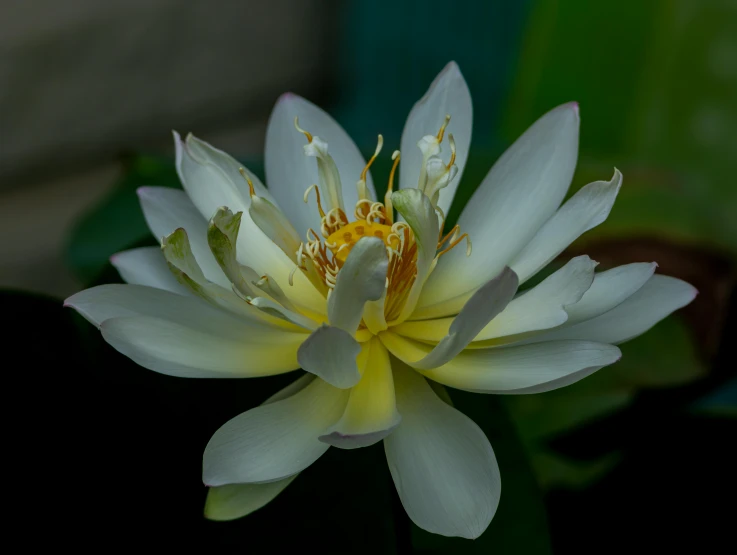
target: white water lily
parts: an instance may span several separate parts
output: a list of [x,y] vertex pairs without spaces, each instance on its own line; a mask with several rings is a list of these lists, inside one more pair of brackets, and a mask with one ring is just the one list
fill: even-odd
[[78,293],[65,302],[99,327],[107,343],[139,364],[156,372],[185,377],[257,377],[304,369],[306,374],[259,406],[231,419],[215,433],[204,452],[203,479],[210,488],[206,508],[207,517],[223,520],[244,516],[268,503],[332,446],[351,450],[383,441],[390,470],[405,510],[419,527],[443,535],[476,538],[488,527],[500,500],[501,484],[494,452],[481,428],[449,404],[441,385],[482,393],[515,394],[545,392],[574,382],[621,358],[616,344],[634,338],[695,297],[695,289],[683,281],[655,274],[655,263],[634,263],[595,274],[596,261],[579,255],[535,286],[519,292],[517,288],[561,253],[575,238],[606,220],[623,179],[616,169],[611,180],[590,183],[561,205],[575,170],[580,115],[576,103],[563,105],[542,116],[502,155],[479,186],[455,226],[444,236],[443,225],[466,161],[471,138],[472,111],[470,93],[456,64],[450,63],[410,113],[402,136],[399,187],[393,187],[400,156],[396,151],[386,196],[377,200],[369,167],[382,148],[382,139],[368,165],[353,142],[333,119],[308,101],[293,95],[281,96],[268,123],[265,158],[268,189],[235,159],[190,135],[184,141],[175,133],[177,169],[185,191],[144,187],[139,194],[147,222],[162,246],[122,252],[111,259],[128,285],[105,285]]

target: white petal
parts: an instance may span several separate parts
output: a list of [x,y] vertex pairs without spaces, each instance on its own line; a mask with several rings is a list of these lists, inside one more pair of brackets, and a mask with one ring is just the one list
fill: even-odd
[[565,325],[570,325],[599,316],[617,306],[641,288],[652,276],[657,266],[656,262],[650,263],[634,263],[613,268],[609,270],[596,274],[590,287],[579,301],[565,307],[569,317]]
[[438,206],[447,214],[464,170],[471,141],[473,118],[472,101],[468,87],[456,63],[451,61],[433,81],[425,95],[414,105],[408,117],[402,134],[401,147],[400,189],[417,188],[423,156],[416,143],[426,135],[435,135],[443,123],[446,115],[451,115],[451,120],[445,131],[446,135],[453,134],[458,149],[455,163],[458,168],[458,174],[448,186],[440,191]]
[[366,302],[378,300],[384,294],[388,264],[388,258],[383,240],[373,237],[364,237],[355,244],[338,274],[335,287],[328,299],[328,316],[330,324],[343,330],[350,334],[354,334],[360,323]]
[[385,438],[402,420],[396,409],[393,377],[388,353],[379,340],[375,337],[362,345],[362,353],[364,361],[361,379],[351,390],[348,403],[341,419],[320,436],[321,441],[340,448],[351,449],[372,445]]
[[[484,327],[469,346],[471,349],[491,346],[477,343],[495,338],[512,336],[536,330],[553,328],[567,321],[568,315],[564,307],[570,306],[579,301],[592,284],[596,263],[587,256],[581,256],[575,258],[535,287],[521,293],[507,305],[505,309]],[[409,321],[395,327],[392,331],[408,338],[426,342],[440,341],[448,332],[454,317],[436,319]]]
[[459,220],[460,228],[468,234],[476,247],[468,259],[463,249],[453,249],[439,260],[438,264],[424,286],[415,318],[428,318],[456,313],[466,301],[470,292],[495,275],[519,253],[557,209],[569,186],[577,161],[579,117],[577,104],[571,103],[554,109],[543,116],[524,133],[502,156],[492,168],[467,204]]
[[516,257],[510,265],[520,276],[520,282],[524,282],[551,261],[579,236],[603,222],[608,217],[622,183],[622,174],[617,169],[610,181],[598,181],[588,184],[571,197],[540,229],[532,239]]
[[439,232],[438,216],[429,198],[422,192],[417,189],[406,189],[392,193],[392,202],[394,206],[410,227],[416,240],[418,249],[416,278],[414,283],[399,317],[393,324],[401,323],[409,317],[413,312],[421,293],[423,286],[434,266]]
[[121,252],[112,256],[110,260],[112,265],[116,268],[123,279],[128,283],[153,287],[173,292],[182,295],[191,295],[190,291],[178,281],[171,272],[159,247],[142,247]]
[[345,407],[349,392],[334,388],[322,380],[314,380],[308,386],[289,398],[252,409],[230,420],[213,435],[204,452],[203,469],[203,481],[209,486],[220,486],[225,484],[269,482],[286,478],[308,467],[328,449],[328,445],[318,440],[320,433],[339,419]]
[[[522,389],[548,383],[581,371],[614,363],[622,356],[619,349],[615,346],[587,341],[554,341],[517,346],[470,350],[464,351],[444,366],[421,372],[430,379],[455,388],[486,393],[517,393]],[[386,332],[380,336],[383,343],[392,354],[404,361],[416,358],[429,351],[428,346]]]
[[281,480],[260,484],[231,484],[209,488],[206,500],[204,512],[206,518],[217,521],[227,521],[243,517],[261,508],[270,502],[280,493],[296,478],[297,474]]
[[405,361],[413,367],[425,370],[438,367],[450,361],[464,349],[494,317],[502,311],[514,296],[518,285],[517,275],[506,266],[499,275],[477,290],[449,326],[448,334],[423,358],[415,362]]
[[99,326],[104,339],[117,350],[143,367],[164,374],[182,377],[231,378],[236,377],[256,377],[284,373],[298,368],[297,351],[303,339],[304,334],[274,333],[262,337],[252,333],[248,340],[216,335],[174,322],[153,317],[141,316],[107,319]]
[[360,372],[357,365],[356,359],[361,349],[360,344],[347,332],[339,328],[323,324],[308,337],[299,348],[298,357],[299,365],[306,371],[318,376],[335,387],[345,389],[353,387],[360,379]]
[[476,538],[484,532],[494,515],[500,499],[501,485],[498,467],[491,445],[481,429],[467,417],[438,398],[423,378],[407,368],[395,368],[398,407],[403,419],[400,425],[384,442],[388,464],[401,501],[407,513],[416,525],[430,532],[447,536],[460,536],[466,538]]
[[142,187],[137,190],[146,221],[155,238],[159,241],[179,228],[185,229],[191,245],[192,251],[205,276],[208,280],[224,287],[230,288],[230,283],[223,273],[209,249],[207,241],[207,222],[183,191],[175,189],[160,187]]
[[[313,196],[307,205],[303,201],[304,192],[310,185],[319,183],[315,158],[305,156],[303,147],[307,142],[305,137],[294,128],[294,120],[297,116],[301,127],[328,143],[330,153],[336,163],[342,184],[342,194],[347,213],[351,215],[358,200],[356,184],[366,163],[356,145],[338,123],[322,110],[305,99],[293,94],[284,94],[278,101],[270,117],[266,138],[265,155],[265,166],[267,181],[271,192],[300,235],[304,236],[309,228],[320,230],[320,216]],[[367,185],[371,198],[376,198],[370,173],[367,177]]]
[[501,314],[487,325],[474,340],[481,341],[555,327],[565,322],[568,318],[566,307],[571,306],[578,302],[591,286],[594,279],[594,271],[597,263],[585,255],[574,258],[535,287],[515,298]]
[[[687,282],[668,276],[654,275],[637,291],[612,309],[594,318],[553,330],[534,338],[535,341],[547,341],[565,339],[573,339],[613,343],[618,344],[639,336],[674,311],[690,303],[697,294],[697,290]],[[613,295],[618,294],[614,290]]]

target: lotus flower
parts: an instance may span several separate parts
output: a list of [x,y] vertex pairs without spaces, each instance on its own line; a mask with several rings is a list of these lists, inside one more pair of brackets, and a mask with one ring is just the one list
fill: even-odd
[[592,182],[562,204],[578,160],[579,109],[576,103],[561,105],[541,117],[504,153],[481,182],[456,225],[443,234],[444,222],[468,156],[473,110],[468,87],[453,62],[444,69],[409,114],[394,162],[383,201],[376,198],[370,166],[382,149],[382,137],[368,164],[344,130],[320,108],[290,93],[278,100],[267,127],[265,164],[268,188],[229,155],[190,135],[183,141],[175,132],[176,166],[185,191],[147,187],[138,190],[145,217],[161,248],[140,248],[116,254],[111,260],[128,285],[104,285],[78,293],[65,301],[98,327],[107,343],[145,368],[173,376],[205,378],[253,378],[303,369],[306,373],[270,399],[225,423],[213,436],[204,452],[203,479],[210,488],[205,515],[220,520],[244,516],[269,502],[332,446],[350,450],[383,441],[391,474],[407,514],[420,527],[436,534],[476,538],[488,527],[500,500],[501,481],[492,446],[478,426],[451,405],[443,385],[485,394],[539,393],[573,383],[620,359],[619,344],[642,333],[696,296],[695,289],[683,281],[655,274],[656,263],[634,263],[595,274],[596,263],[586,256],[573,258],[534,287],[518,290],[580,235],[606,220],[623,179],[616,169],[611,180]]

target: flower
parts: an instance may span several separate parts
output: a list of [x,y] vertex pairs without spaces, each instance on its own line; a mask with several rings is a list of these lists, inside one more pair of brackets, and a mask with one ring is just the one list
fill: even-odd
[[577,381],[621,358],[617,345],[642,333],[696,296],[695,289],[683,281],[655,274],[656,263],[634,263],[598,273],[588,256],[575,257],[532,288],[517,290],[580,235],[606,220],[623,179],[616,169],[611,180],[591,182],[562,204],[577,161],[579,114],[577,103],[564,104],[541,117],[501,156],[477,189],[454,228],[443,235],[444,219],[466,162],[471,135],[472,111],[470,93],[456,64],[450,63],[410,112],[401,141],[401,168],[397,190],[394,186],[400,155],[396,150],[384,202],[377,200],[369,168],[383,148],[382,136],[368,164],[340,126],[318,107],[292,94],[281,96],[269,120],[265,156],[268,189],[235,159],[190,135],[183,141],[175,132],[176,166],[185,191],[141,187],[139,194],[147,223],[162,246],[125,251],[111,259],[128,285],[105,285],[77,293],[65,302],[99,327],[107,343],[139,364],[156,372],[183,377],[257,377],[304,369],[307,373],[265,402],[225,423],[213,436],[204,452],[203,479],[210,488],[205,515],[222,520],[244,516],[269,502],[331,446],[352,450],[383,440],[390,472],[407,513],[419,527],[446,536],[478,537],[490,523],[500,499],[501,482],[492,446],[478,426],[449,403],[442,385],[482,393],[520,394],[548,391]]

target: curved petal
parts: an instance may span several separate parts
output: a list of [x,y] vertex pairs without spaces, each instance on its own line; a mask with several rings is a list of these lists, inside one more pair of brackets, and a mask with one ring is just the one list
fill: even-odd
[[[573,259],[535,287],[525,291],[512,300],[507,306],[478,333],[469,347],[478,348],[477,343],[499,337],[506,337],[536,330],[553,328],[565,322],[569,318],[565,308],[579,301],[592,284],[596,262],[584,255]],[[426,342],[440,341],[448,331],[454,319],[449,317],[441,319],[410,321],[391,329],[396,333],[408,338]],[[469,301],[466,306],[473,302]]]
[[[430,379],[455,388],[486,393],[515,393],[519,390],[551,382],[568,375],[595,367],[602,367],[615,362],[621,358],[620,350],[615,346],[587,341],[553,341],[526,345],[464,351],[448,363],[438,368],[420,372]],[[428,346],[385,332],[380,338],[391,354],[404,361],[415,359],[430,350]]]
[[339,448],[350,449],[373,445],[391,433],[402,419],[396,409],[393,376],[388,353],[379,340],[375,337],[362,345],[362,354],[365,359],[361,379],[351,390],[347,406],[340,420],[324,432],[319,439],[324,442]]
[[127,283],[153,287],[184,295],[191,295],[190,291],[178,281],[171,272],[159,247],[142,247],[121,252],[112,256],[110,262],[118,271],[121,276]]
[[[323,110],[301,97],[288,93],[279,98],[270,117],[266,136],[265,155],[265,167],[267,182],[272,193],[300,236],[304,236],[309,228],[320,230],[320,217],[314,196],[306,206],[302,197],[310,185],[319,183],[316,160],[304,153],[305,137],[295,129],[295,117],[299,117],[299,125],[328,144],[329,151],[337,166],[342,184],[342,196],[347,213],[351,213],[358,200],[356,184],[366,163],[358,148],[341,126]],[[366,182],[371,198],[376,198],[370,173]]]
[[585,186],[575,194],[544,224],[533,238],[515,258],[510,265],[520,276],[520,281],[523,282],[543,268],[577,238],[584,233],[602,223],[608,216],[621,186],[622,176],[617,169],[610,181],[596,181]]
[[338,275],[335,286],[328,299],[328,315],[330,324],[343,330],[353,335],[360,324],[366,302],[378,300],[384,294],[388,263],[388,259],[385,246],[382,240],[374,237],[364,237],[358,241],[352,249]]
[[491,320],[505,308],[516,292],[518,283],[516,274],[506,266],[499,275],[477,290],[449,326],[448,333],[430,352],[421,359],[413,362],[405,361],[413,367],[426,370],[438,367],[450,361],[464,349],[484,328]]
[[492,447],[481,429],[470,419],[441,400],[423,378],[399,363],[395,368],[398,407],[403,419],[395,431],[384,440],[385,452],[392,477],[405,510],[415,524],[430,532],[447,536],[460,536],[466,538],[476,538],[482,534],[492,519],[499,503],[501,488],[499,470]]
[[445,188],[440,191],[438,206],[447,214],[464,170],[471,141],[473,118],[472,100],[468,87],[456,62],[450,62],[433,81],[425,95],[415,104],[409,114],[402,133],[401,148],[400,189],[417,188],[423,156],[417,144],[425,135],[435,135],[443,123],[446,115],[450,115],[451,119],[445,131],[446,135],[453,134],[457,147],[456,164],[458,171],[456,178]]
[[297,351],[304,338],[304,334],[288,333],[259,337],[252,333],[248,341],[215,335],[174,322],[154,317],[140,316],[107,319],[99,326],[104,339],[117,350],[143,367],[164,374],[182,377],[222,378],[267,376],[287,372],[298,368]]
[[565,307],[569,317],[565,325],[570,325],[599,316],[620,304],[642,287],[654,274],[657,264],[653,263],[634,263],[613,268],[609,270],[596,274],[590,288],[584,294],[579,301]]
[[637,337],[676,310],[690,303],[698,293],[694,287],[684,281],[668,276],[654,275],[637,291],[612,309],[596,317],[567,326],[563,326],[534,338],[533,341],[555,341],[565,339],[586,340],[619,344]]
[[460,228],[470,236],[476,247],[467,259],[462,249],[453,249],[441,258],[424,286],[415,318],[426,318],[455,314],[468,298],[468,294],[511,262],[556,210],[564,197],[571,181],[577,161],[579,117],[576,102],[557,107],[541,117],[505,152],[492,168],[469,201],[459,220]]
[[356,360],[361,350],[360,344],[354,339],[352,335],[340,328],[329,326],[323,324],[308,337],[299,348],[298,355],[299,365],[306,371],[318,376],[335,387],[342,389],[351,388],[359,382],[361,376]]
[[243,517],[261,508],[270,502],[288,486],[297,476],[297,474],[284,479],[261,484],[231,484],[209,488],[205,504],[204,515],[208,519],[216,521],[228,521]]
[[317,378],[296,394],[286,399],[254,408],[228,421],[211,438],[205,450],[203,460],[203,481],[209,486],[220,486],[225,484],[271,482],[289,477],[308,467],[328,449],[329,445],[317,440],[320,433],[339,419],[345,407],[349,393],[335,388]]
[[230,282],[223,273],[209,249],[207,241],[207,222],[188,197],[184,191],[161,187],[141,187],[137,191],[146,221],[154,237],[159,241],[179,228],[183,228],[187,233],[193,253],[205,276],[208,280],[223,287],[230,288]]

